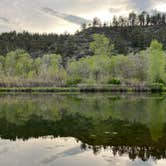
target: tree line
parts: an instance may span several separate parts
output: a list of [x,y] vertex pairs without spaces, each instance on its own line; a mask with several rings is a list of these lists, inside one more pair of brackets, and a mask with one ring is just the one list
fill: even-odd
[[83,57],[79,59],[73,58],[68,59],[65,66],[63,65],[62,56],[59,54],[46,54],[42,57],[32,58],[28,52],[19,49],[8,53],[4,56],[0,56],[0,84],[4,86],[18,85],[19,86],[59,86],[71,86],[81,84],[93,85],[96,84],[113,84],[132,85],[136,85],[140,84],[143,85],[147,84],[160,83],[165,85],[166,81],[166,55],[163,49],[163,45],[156,40],[152,40],[150,47],[135,54],[131,53],[126,56],[125,55],[113,54],[112,49],[113,51],[114,45],[105,35],[95,34],[92,41],[89,46],[93,55],[91,56]]
[[129,17],[119,16],[114,15],[112,21],[111,19],[110,23],[105,22],[103,23],[99,18],[95,17],[92,22],[87,24],[85,22],[82,26],[82,29],[85,29],[89,27],[104,27],[108,26],[113,27],[118,27],[141,26],[146,26],[161,25],[165,25],[166,23],[166,13],[161,12],[157,11],[153,11],[151,14],[145,11],[140,12],[142,13],[130,12],[128,16]]

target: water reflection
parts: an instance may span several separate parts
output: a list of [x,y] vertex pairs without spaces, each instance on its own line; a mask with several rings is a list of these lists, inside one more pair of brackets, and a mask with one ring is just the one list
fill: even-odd
[[[54,163],[60,160],[66,158],[74,159],[83,155],[80,160],[81,160],[88,156],[90,159],[95,158],[96,165],[105,165],[109,163],[120,162],[124,159],[127,165],[135,164],[140,165],[146,164],[151,165],[158,162],[166,164],[164,160],[166,157],[166,95],[161,95],[154,96],[146,95],[123,95],[99,94],[76,94],[70,95],[61,94],[57,95],[20,95],[16,96],[12,95],[8,95],[0,96],[0,136],[2,140],[0,142],[0,158],[5,154],[13,156],[12,155],[10,150],[11,148],[19,153],[20,147],[28,146],[25,148],[33,147],[29,149],[22,149],[23,153],[31,153],[32,149],[34,151],[34,142],[41,145],[36,148],[36,153],[40,154],[45,143],[40,144],[40,141],[47,142],[47,147],[42,153],[46,155],[48,151],[53,150],[52,154],[44,159],[41,159],[43,165]],[[5,160],[0,160],[0,165],[9,165],[9,163],[5,163]],[[69,143],[64,145],[64,138],[68,138]],[[87,161],[87,165],[92,165],[91,161]],[[36,158],[30,155],[31,160]],[[76,164],[80,165],[79,158]],[[29,142],[33,142],[33,144],[29,146]],[[70,143],[74,146],[70,147]],[[54,144],[59,140],[59,143]],[[52,137],[46,137],[50,135]],[[30,165],[29,161],[27,165]],[[35,163],[30,164],[35,165]]]

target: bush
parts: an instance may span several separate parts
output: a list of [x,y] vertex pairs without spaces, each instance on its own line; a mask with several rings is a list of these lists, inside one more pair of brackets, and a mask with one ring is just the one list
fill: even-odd
[[81,83],[82,79],[80,77],[76,77],[74,78],[69,78],[67,81],[67,85],[69,86],[73,85],[77,85],[77,84]]
[[120,85],[121,83],[122,82],[118,79],[114,78],[110,80],[109,79],[108,84]]
[[158,82],[158,83],[163,85],[164,86],[165,85],[165,81],[163,79],[159,79]]
[[154,91],[152,92],[157,91],[163,91],[164,87],[164,84],[162,83],[155,83],[151,84],[151,91]]

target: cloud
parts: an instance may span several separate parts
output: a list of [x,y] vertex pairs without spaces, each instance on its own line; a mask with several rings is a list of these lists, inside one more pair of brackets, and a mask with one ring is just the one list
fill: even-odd
[[139,11],[148,10],[152,8],[154,0],[153,1],[151,0],[136,0],[132,1],[134,0],[129,0],[129,4],[131,4],[131,6],[135,9]]
[[42,11],[52,16],[55,16],[70,22],[78,25],[82,25],[83,23],[87,23],[91,21],[89,20],[87,20],[83,18],[73,15],[71,15],[63,13],[58,12],[50,8],[46,7],[42,8]]
[[5,17],[0,17],[0,20],[5,23],[8,24],[9,22],[9,20]]
[[120,3],[122,4],[116,7],[113,7],[109,8],[109,11],[114,14],[116,15],[121,14],[127,13],[127,14],[133,10],[135,10],[133,6],[129,3],[123,2],[124,3]]
[[83,22],[90,20],[96,16],[100,18],[105,21],[110,21],[112,14],[122,15],[127,13],[133,10],[139,11],[144,10],[149,10],[155,8],[159,4],[166,3],[166,0],[118,0],[118,4],[116,0],[57,0],[0,0],[0,32],[7,31],[10,29],[19,31],[26,30],[33,32],[54,32],[61,33],[67,31],[73,32],[77,30]]

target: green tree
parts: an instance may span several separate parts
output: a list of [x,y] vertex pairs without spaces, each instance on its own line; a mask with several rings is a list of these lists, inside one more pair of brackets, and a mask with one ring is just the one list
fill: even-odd
[[80,83],[90,76],[90,66],[89,61],[90,57],[85,57],[87,58],[82,58],[78,60],[78,61],[74,59],[75,60],[70,60],[68,63],[67,67],[68,77],[68,83],[71,84],[76,84]]
[[118,16],[113,16],[113,18],[112,25],[116,27],[120,24],[119,23],[117,17]]
[[4,69],[5,57],[4,56],[0,56],[0,73],[2,74],[3,73],[4,75]]
[[148,26],[151,21],[151,18],[149,14],[147,14],[146,17],[146,25]]
[[133,76],[133,61],[128,57],[130,56],[119,55],[117,56],[112,56],[111,60],[110,71],[110,76],[114,78],[123,79],[131,79]]
[[138,16],[139,21],[140,25],[140,26],[144,26],[145,25],[145,21],[147,13],[144,11],[139,15]]
[[132,13],[129,13],[129,18],[128,18],[131,26],[135,26],[137,16],[134,12],[130,12]]
[[93,20],[92,25],[93,23],[93,27],[96,27],[99,26],[97,27],[101,26],[101,20],[97,17],[96,16]]
[[68,68],[67,68],[69,79],[73,84],[81,83],[89,83],[91,82],[96,83],[100,83],[105,81],[109,75],[109,70],[110,60],[111,58],[106,55],[101,56],[95,55],[94,56],[83,58],[77,61],[75,60],[70,61],[68,64]]
[[23,50],[17,49],[19,50],[13,51],[11,52],[6,55],[5,62],[5,70],[7,75],[10,76],[20,76],[24,77],[24,78],[28,76],[28,74],[31,70],[33,62],[33,61],[28,53]]
[[149,64],[148,77],[148,81],[151,83],[156,83],[156,82],[158,83],[165,82],[165,64],[166,66],[165,59],[165,54],[163,50],[163,45],[156,40],[153,40],[151,43],[149,53]]
[[104,55],[110,56],[111,54],[111,52],[114,47],[110,40],[104,35],[99,34],[95,34],[94,33],[93,38],[94,41],[90,43],[90,48],[92,52],[93,50],[94,54],[95,55],[101,56]]
[[41,59],[36,60],[36,64],[38,67],[37,66],[37,71],[39,74],[39,78],[41,78],[48,81],[54,81],[55,83],[56,84],[61,85],[65,84],[66,78],[66,72],[63,67],[62,64],[62,59],[60,55],[54,54],[48,54],[44,55]]

